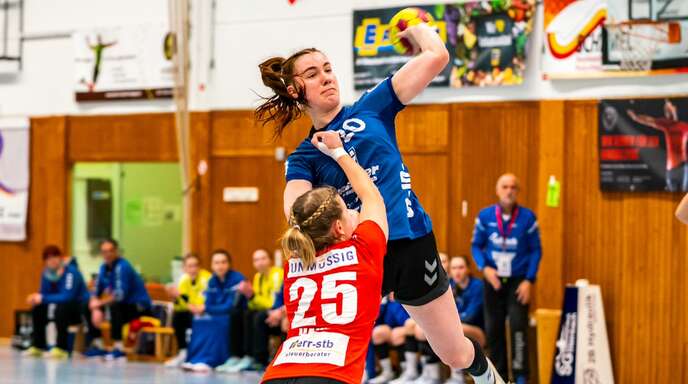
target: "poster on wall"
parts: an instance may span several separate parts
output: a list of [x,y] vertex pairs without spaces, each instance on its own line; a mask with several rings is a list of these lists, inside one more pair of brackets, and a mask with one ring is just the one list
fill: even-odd
[[[533,26],[534,0],[513,0],[481,1],[467,0],[452,3],[416,6],[428,13],[450,53],[450,64],[432,81],[431,86],[459,88],[477,86],[517,85],[522,83],[526,66],[527,42]],[[354,26],[353,49],[355,90],[370,88],[395,72],[412,58],[397,51],[389,37],[389,24],[394,15],[405,7],[355,10],[353,18]]]
[[668,98],[660,99],[601,100],[598,107],[599,121],[599,165],[601,189],[609,191],[651,191],[688,192],[688,98]]
[[[544,79],[613,77],[618,76],[640,76],[688,72],[688,6],[688,1],[645,0],[641,1],[617,0],[544,0],[544,22],[545,36],[542,63]],[[617,26],[620,23],[637,23],[632,25]]]
[[145,24],[88,30],[74,32],[72,36],[75,53],[75,95],[77,101],[90,101],[169,98],[173,96],[174,77],[173,56],[175,48],[174,38],[165,25]]
[[0,241],[26,241],[26,227],[28,204],[30,171],[29,166],[29,142],[30,138],[29,125],[29,120],[24,118],[1,118],[0,123]]

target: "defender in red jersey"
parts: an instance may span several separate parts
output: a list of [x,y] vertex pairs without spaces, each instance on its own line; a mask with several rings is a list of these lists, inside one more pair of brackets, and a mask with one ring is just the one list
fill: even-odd
[[322,132],[313,136],[313,144],[336,161],[340,165],[363,204],[359,217],[347,209],[345,203],[333,187],[316,188],[299,197],[293,204],[289,221],[290,227],[282,237],[282,246],[288,258],[285,263],[284,298],[290,328],[287,339],[282,345],[266,371],[262,381],[270,384],[285,383],[317,384],[332,383],[360,384],[363,374],[365,358],[372,331],[380,306],[383,269],[388,234],[385,204],[379,192],[366,172],[343,150],[340,137],[336,132]]

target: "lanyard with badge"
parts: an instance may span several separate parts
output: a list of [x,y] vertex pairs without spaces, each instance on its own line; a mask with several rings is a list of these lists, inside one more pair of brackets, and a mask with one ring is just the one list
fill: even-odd
[[502,207],[498,204],[495,210],[498,230],[501,240],[501,251],[493,251],[492,254],[494,260],[497,267],[497,275],[505,278],[510,277],[512,273],[511,266],[511,262],[517,253],[513,252],[507,252],[507,240],[513,229],[519,213],[519,207],[515,205],[512,212],[512,216],[506,228],[505,227],[502,215]]

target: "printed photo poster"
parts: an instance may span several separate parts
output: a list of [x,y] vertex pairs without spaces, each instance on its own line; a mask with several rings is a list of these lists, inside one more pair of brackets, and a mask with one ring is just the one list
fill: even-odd
[[543,59],[543,65],[544,78],[581,78],[588,77],[603,71],[602,51],[603,41],[603,27],[607,12],[607,5],[605,1],[595,0],[544,0],[544,25],[545,33]]
[[688,98],[669,98],[665,99],[601,100],[598,107],[599,119],[599,155],[600,185],[602,190],[611,191],[653,191],[688,192]]
[[[450,53],[450,62],[443,72],[432,81],[431,86],[456,88],[478,86],[518,85],[522,83],[526,65],[527,42],[533,27],[534,0],[497,0],[489,2],[481,1],[466,1],[444,4],[416,6],[431,14],[438,30]],[[412,58],[396,53],[390,40],[388,23],[397,12],[406,7],[354,11],[354,70],[355,86],[357,90],[370,88],[385,78],[391,75]]]
[[30,137],[29,120],[24,118],[1,118],[0,123],[0,241],[26,241],[26,226],[28,205],[30,172],[29,163],[30,148],[29,143]]
[[173,97],[174,75],[173,57],[175,50],[174,36],[165,25],[145,24],[106,28],[75,32],[72,36],[75,53],[75,93],[77,101],[89,101],[168,98]]

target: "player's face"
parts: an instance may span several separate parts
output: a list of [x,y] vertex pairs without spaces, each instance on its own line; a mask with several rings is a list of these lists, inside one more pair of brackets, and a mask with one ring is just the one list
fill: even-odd
[[515,177],[511,176],[503,176],[499,181],[497,185],[497,195],[499,199],[501,204],[507,206],[511,206],[516,203],[517,198],[519,189],[518,182]]
[[59,269],[62,264],[62,260],[60,256],[58,255],[52,255],[54,256],[49,256],[45,261],[45,267],[53,271],[55,271]]
[[184,272],[188,274],[190,277],[195,278],[198,274],[200,267],[198,260],[195,258],[189,258],[184,262],[183,269],[184,267]]
[[338,202],[343,213],[340,219],[341,232],[340,236],[347,240],[351,237],[355,229],[359,223],[358,212],[354,210],[349,210],[341,197],[337,196]]
[[339,106],[340,100],[338,82],[331,65],[329,61],[325,55],[319,52],[313,52],[299,57],[294,64],[294,71],[295,81],[300,83],[305,88],[305,96],[309,108],[315,111],[329,111]]
[[217,253],[212,256],[211,267],[212,270],[216,275],[224,277],[230,269],[230,264],[226,255],[221,253]]
[[108,264],[114,261],[117,257],[117,248],[112,244],[108,242],[106,242],[101,245],[100,250],[101,254],[103,258],[104,262]]
[[262,273],[266,272],[270,267],[271,262],[269,256],[267,252],[263,250],[258,250],[253,253],[252,259],[254,268],[258,271]]
[[467,275],[468,271],[465,261],[461,257],[456,257],[451,260],[450,267],[450,274],[453,280],[456,282],[462,281]]

